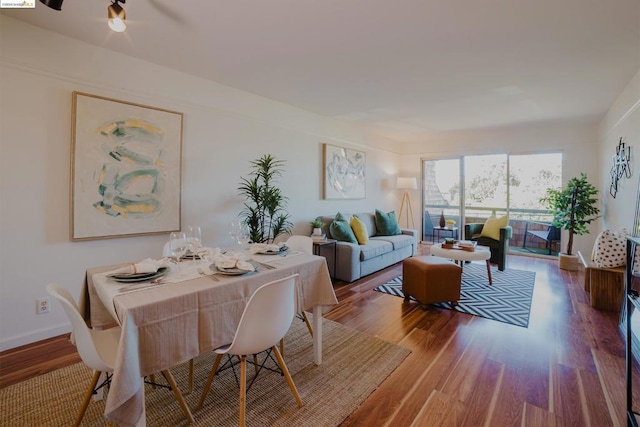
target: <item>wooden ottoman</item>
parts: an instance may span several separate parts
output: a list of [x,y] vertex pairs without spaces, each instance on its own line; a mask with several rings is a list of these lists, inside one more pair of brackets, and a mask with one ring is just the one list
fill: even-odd
[[453,305],[457,305],[457,302],[460,298],[462,268],[453,262],[442,258],[431,256],[419,256],[407,259],[403,263],[403,274],[402,289],[407,301],[411,295],[419,302],[423,304],[429,304],[443,302],[449,302]]

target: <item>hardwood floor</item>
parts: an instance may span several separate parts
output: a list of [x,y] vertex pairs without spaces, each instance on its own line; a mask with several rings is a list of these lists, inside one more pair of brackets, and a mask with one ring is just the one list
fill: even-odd
[[[342,426],[438,426],[625,426],[624,340],[618,329],[618,314],[598,311],[591,308],[582,287],[583,273],[558,270],[556,261],[510,255],[507,268],[536,271],[536,278],[529,327],[523,328],[443,309],[405,302],[400,298],[376,292],[372,289],[401,273],[401,264],[396,265],[352,283],[335,283],[339,304],[325,315],[328,319],[409,348],[413,351],[408,357],[357,410],[344,421]],[[0,388],[80,360],[65,336],[0,353]],[[421,251],[428,254],[428,246],[421,246]]]

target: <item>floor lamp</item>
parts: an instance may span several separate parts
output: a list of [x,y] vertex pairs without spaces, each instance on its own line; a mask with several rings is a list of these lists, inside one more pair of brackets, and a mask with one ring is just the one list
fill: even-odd
[[417,190],[417,178],[413,177],[398,177],[396,183],[396,188],[404,190],[400,209],[398,217],[399,221],[401,219],[403,211],[406,207],[406,222],[408,228],[409,226],[409,217],[411,217],[411,225],[414,230],[415,228],[414,220],[408,189]]

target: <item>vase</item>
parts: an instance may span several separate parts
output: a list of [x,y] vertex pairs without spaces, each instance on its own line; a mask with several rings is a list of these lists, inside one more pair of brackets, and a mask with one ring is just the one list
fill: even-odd
[[313,235],[317,236],[321,236],[322,234],[322,228],[313,228]]
[[439,224],[440,228],[444,228],[446,226],[446,222],[445,217],[443,212],[442,212],[440,217],[440,221]]

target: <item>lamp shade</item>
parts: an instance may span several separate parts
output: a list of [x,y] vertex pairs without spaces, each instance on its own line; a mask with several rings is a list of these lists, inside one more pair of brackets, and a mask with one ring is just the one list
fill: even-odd
[[399,189],[411,189],[415,190],[418,188],[417,183],[417,178],[413,177],[398,177],[396,183],[396,187]]

